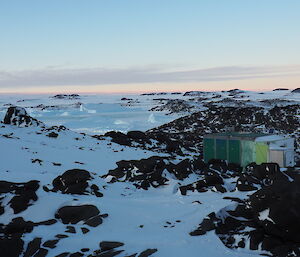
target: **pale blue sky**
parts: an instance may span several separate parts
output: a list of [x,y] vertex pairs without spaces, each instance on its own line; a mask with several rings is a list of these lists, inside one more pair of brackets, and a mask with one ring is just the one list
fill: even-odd
[[[241,67],[264,67],[283,67],[275,76],[289,75],[291,65],[294,69],[292,76],[299,81],[300,47],[300,0],[105,0],[0,0],[0,88],[16,88],[31,87],[47,87],[63,85],[97,86],[97,77],[91,82],[84,83],[85,76],[79,84],[69,78],[76,72],[99,69],[99,87],[117,83],[107,79],[103,82],[103,71],[107,71],[104,76],[120,76],[117,84],[122,84],[122,74],[128,70],[131,78],[128,82],[124,77],[124,86],[129,83],[138,83],[142,89],[144,82],[148,84],[149,80],[144,81],[139,77],[135,79],[136,70],[153,73],[157,76],[149,81],[159,83],[173,83],[177,77],[167,81],[164,75],[161,81],[157,74],[163,71],[186,70],[204,70],[208,68],[237,67],[237,78]],[[199,78],[187,77],[186,82],[204,82]],[[54,79],[52,83],[44,82],[49,72]]]

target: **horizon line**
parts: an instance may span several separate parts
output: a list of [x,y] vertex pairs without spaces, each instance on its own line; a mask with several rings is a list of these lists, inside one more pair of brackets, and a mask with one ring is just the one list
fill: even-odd
[[98,91],[71,91],[67,92],[59,91],[52,91],[44,92],[46,91],[26,92],[21,92],[21,93],[13,91],[0,92],[0,95],[9,95],[7,94],[14,95],[40,95],[61,94],[100,94],[107,95],[111,94],[115,95],[122,94],[146,94],[153,93],[157,94],[162,93],[176,93],[197,92],[227,92],[231,90],[238,90],[252,92],[268,92],[273,91],[276,89],[282,89],[286,91],[290,91],[296,89],[297,89],[297,87],[293,88],[285,87],[275,87],[272,89],[253,90],[245,89],[241,89],[237,88],[218,90],[209,90],[205,89],[201,90],[169,90],[165,91],[161,90],[151,90],[123,91],[113,92],[102,91],[104,92]]

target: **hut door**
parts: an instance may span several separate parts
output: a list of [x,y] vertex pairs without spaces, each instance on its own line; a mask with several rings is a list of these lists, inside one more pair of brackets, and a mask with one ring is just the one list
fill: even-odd
[[285,166],[284,161],[284,151],[280,150],[270,150],[270,162],[278,163],[280,167],[284,167]]

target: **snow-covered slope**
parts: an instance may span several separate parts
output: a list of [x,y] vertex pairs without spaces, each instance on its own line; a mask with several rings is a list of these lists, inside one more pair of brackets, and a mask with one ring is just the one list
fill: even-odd
[[[95,228],[79,223],[72,226],[77,230],[74,234],[65,232],[67,226],[58,221],[52,225],[35,227],[31,233],[24,233],[23,237],[25,250],[29,242],[36,238],[41,238],[42,244],[46,241],[57,239],[56,234],[64,234],[69,236],[58,241],[54,249],[43,247],[49,251],[47,256],[55,256],[64,252],[74,253],[84,248],[91,249],[84,254],[89,255],[95,250],[99,249],[99,241],[118,241],[124,243],[122,256],[139,253],[149,248],[158,250],[155,256],[241,256],[241,253],[235,253],[225,248],[212,232],[202,238],[191,237],[189,234],[208,213],[227,204],[222,198],[226,195],[235,196],[243,195],[238,192],[223,194],[211,191],[203,194],[193,193],[187,196],[182,196],[178,190],[178,181],[183,184],[196,179],[195,175],[189,177],[186,182],[181,182],[171,177],[166,185],[159,188],[152,188],[148,190],[136,189],[130,182],[109,184],[102,176],[115,167],[118,160],[140,159],[152,156],[151,152],[121,146],[105,140],[98,140],[89,136],[76,133],[64,128],[22,127],[11,125],[3,125],[0,129],[1,161],[2,180],[19,183],[37,180],[40,186],[36,192],[38,200],[30,202],[27,209],[19,213],[14,214],[8,202],[12,199],[13,193],[2,194],[2,204],[5,213],[0,216],[0,223],[8,225],[14,218],[21,217],[26,221],[39,222],[54,219],[56,211],[63,206],[90,204],[95,206],[103,213],[107,213],[108,217],[103,219],[103,223]],[[96,184],[104,197],[97,197],[92,194],[83,195],[69,194],[63,194],[59,192],[46,192],[43,187],[51,188],[53,179],[71,169],[83,169],[89,171],[93,177],[89,183]],[[90,232],[83,234],[81,227],[89,228]],[[56,133],[58,137],[48,137],[51,132]]]
[[[147,130],[188,114],[186,109],[178,109],[178,99],[183,100],[191,107],[190,111],[198,111],[206,108],[205,104],[216,100],[227,99],[229,94],[248,95],[240,98],[251,98],[251,105],[262,105],[267,109],[271,109],[273,104],[259,102],[274,97],[299,103],[299,97],[289,91],[276,91],[262,94],[251,92],[218,92],[221,97],[213,98],[218,93],[205,93],[209,99],[199,101],[199,93],[127,96],[122,101],[120,95],[107,98],[99,96],[82,96],[78,99],[51,98],[47,96],[27,97],[6,96],[1,98],[1,118],[4,119],[9,103],[25,107],[34,122],[9,124],[0,123],[0,170],[1,174],[0,189],[0,249],[3,256],[157,256],[165,257],[170,256],[257,256],[265,250],[250,250],[249,245],[235,250],[227,248],[215,231],[208,231],[201,236],[190,236],[208,214],[222,210],[229,210],[233,199],[244,199],[259,189],[265,187],[266,178],[276,182],[278,177],[259,177],[254,173],[249,175],[241,174],[238,167],[217,163],[205,165],[198,159],[166,151],[147,149],[135,145],[127,146],[114,143],[109,137],[94,137],[80,132],[98,133],[114,129],[123,131],[136,130]],[[20,108],[18,113],[14,112],[13,117],[27,114]],[[164,101],[169,101],[169,109],[164,109]],[[71,206],[81,206],[82,210],[77,211]],[[283,177],[289,182],[290,177],[287,172]],[[154,100],[159,97],[169,98],[167,100]],[[71,124],[71,130],[61,125]],[[170,99],[177,101],[174,105],[170,104]],[[162,129],[170,128],[169,124]]]

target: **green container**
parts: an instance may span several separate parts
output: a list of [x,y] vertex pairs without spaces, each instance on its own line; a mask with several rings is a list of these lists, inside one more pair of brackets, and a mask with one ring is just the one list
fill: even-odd
[[221,139],[216,139],[216,159],[227,160],[227,140]]
[[228,143],[228,161],[229,163],[233,163],[240,164],[241,163],[240,152],[240,141],[238,140],[229,140]]
[[210,160],[215,158],[215,139],[205,138],[203,142],[204,154],[204,161],[207,162]]
[[260,164],[263,163],[268,162],[268,145],[264,144],[266,143],[257,142],[255,145],[256,155],[256,164]]
[[242,140],[241,143],[242,153],[241,166],[243,166],[244,167],[253,162],[256,162],[255,145],[256,144],[252,141],[246,140]]

